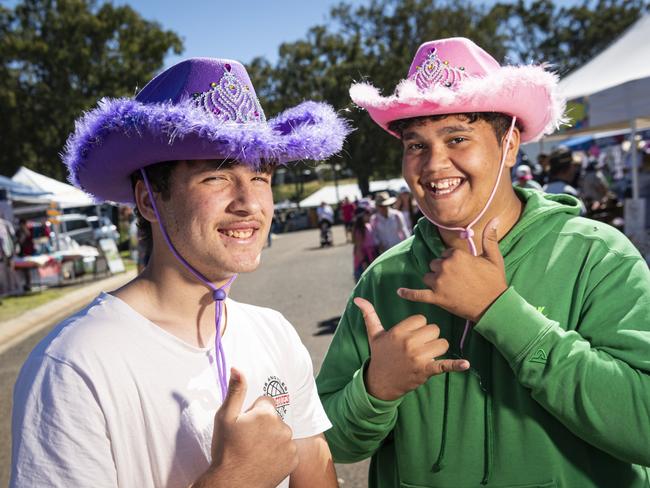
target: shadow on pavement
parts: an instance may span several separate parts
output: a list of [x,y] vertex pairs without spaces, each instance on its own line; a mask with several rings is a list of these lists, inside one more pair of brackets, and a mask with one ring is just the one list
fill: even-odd
[[319,330],[313,334],[315,336],[319,336],[323,335],[332,334],[336,331],[336,329],[341,317],[337,316],[323,321],[320,321],[317,326]]

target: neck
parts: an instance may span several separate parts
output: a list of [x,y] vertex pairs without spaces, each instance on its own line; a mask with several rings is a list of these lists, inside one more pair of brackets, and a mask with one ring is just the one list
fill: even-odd
[[[478,222],[472,227],[474,234],[473,240],[479,255],[482,253],[482,237],[487,224],[494,218],[498,217],[499,221],[497,231],[497,235],[499,240],[509,232],[519,219],[523,210],[523,206],[513,189],[503,193],[501,198],[497,195],[488,209]],[[460,232],[438,228],[442,240],[446,247],[467,251],[469,250],[469,245],[467,240],[460,237]]]
[[[172,255],[167,256],[154,252],[147,267],[137,278],[113,293],[146,318],[157,325],[188,343],[200,347],[205,347],[213,341],[215,330],[215,306],[211,290],[192,275]],[[219,287],[224,285],[229,277],[225,277],[213,283]],[[222,321],[222,333],[226,330],[225,321]]]

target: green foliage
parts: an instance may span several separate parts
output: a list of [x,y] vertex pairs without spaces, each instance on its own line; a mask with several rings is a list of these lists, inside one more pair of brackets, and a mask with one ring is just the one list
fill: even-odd
[[401,146],[397,140],[389,136],[371,121],[367,114],[351,105],[347,89],[353,82],[368,79],[385,93],[391,93],[395,86],[406,74],[417,47],[427,40],[459,36],[471,38],[501,62],[549,62],[563,75],[583,64],[608,45],[649,8],[646,0],[583,0],[582,4],[560,7],[551,0],[518,0],[514,3],[497,3],[490,6],[467,0],[371,0],[365,5],[354,7],[343,2],[331,9],[329,25],[311,27],[304,39],[280,45],[278,62],[273,66],[260,57],[252,62],[249,71],[265,107],[271,114],[306,99],[325,100],[340,110],[356,129],[346,143],[341,162],[351,168],[357,176],[362,192],[366,193],[370,177],[391,177],[400,174]]
[[115,6],[109,3],[98,5],[93,0],[24,0],[12,9],[0,8],[0,111],[3,115],[3,134],[0,140],[0,172],[11,176],[21,164],[61,180],[66,177],[59,155],[75,119],[82,111],[90,108],[103,96],[115,97],[131,95],[159,70],[168,51],[182,52],[182,42],[176,34],[162,29],[160,25],[146,20],[128,6]]

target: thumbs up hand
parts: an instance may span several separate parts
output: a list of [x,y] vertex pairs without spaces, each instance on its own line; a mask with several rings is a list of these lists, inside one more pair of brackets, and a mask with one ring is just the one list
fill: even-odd
[[479,256],[472,256],[469,252],[456,249],[448,249],[443,252],[441,258],[431,261],[430,266],[431,272],[424,275],[423,281],[429,288],[417,290],[404,288],[397,289],[398,296],[407,300],[437,305],[455,315],[477,322],[494,301],[507,289],[504,260],[499,250],[497,232],[498,220],[495,218],[490,221],[484,229],[482,241],[483,253]]
[[226,398],[215,416],[212,445],[212,463],[207,472],[193,484],[191,488],[204,488],[216,486],[243,487],[274,487],[295,470],[298,464],[297,446],[292,439],[292,431],[277,414],[273,400],[265,396],[260,396],[246,412],[241,411],[246,395],[247,387],[245,377],[233,367]]
[[385,330],[372,304],[363,298],[357,297],[354,302],[362,312],[367,332],[370,349],[370,360],[364,377],[366,389],[370,395],[382,400],[394,400],[424,383],[433,375],[455,371],[463,371],[469,369],[469,362],[465,360],[434,359],[446,353],[450,344],[443,338],[439,338],[439,328],[433,324],[428,324],[424,315],[415,315],[408,317],[394,326],[389,331]]

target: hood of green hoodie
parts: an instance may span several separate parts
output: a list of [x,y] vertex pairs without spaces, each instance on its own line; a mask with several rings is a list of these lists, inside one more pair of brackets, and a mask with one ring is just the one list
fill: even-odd
[[[580,201],[575,197],[564,194],[547,194],[534,190],[515,187],[515,192],[520,200],[524,203],[524,209],[517,223],[499,243],[499,247],[507,265],[513,265],[535,248],[536,244],[554,229],[556,225],[561,225],[570,217],[579,216],[581,209]],[[439,257],[446,247],[442,240],[437,227],[425,218],[421,218],[415,228],[414,256],[419,267],[427,273],[431,256]],[[418,249],[421,245],[426,247]]]

